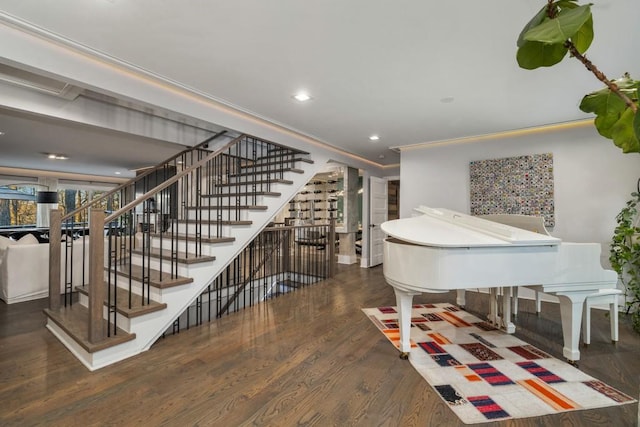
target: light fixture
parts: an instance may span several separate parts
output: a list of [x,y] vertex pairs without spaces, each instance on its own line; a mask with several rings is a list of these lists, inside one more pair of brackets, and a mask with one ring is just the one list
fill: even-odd
[[70,158],[68,156],[63,154],[49,153],[42,153],[47,156],[47,158],[55,160],[66,160]]
[[1,131],[0,132],[0,136],[6,135],[5,134],[5,132]]
[[369,138],[369,140],[374,141],[378,141],[380,139],[379,135],[371,135]]
[[296,94],[292,97],[298,101],[303,102],[311,100],[311,96],[305,92],[300,92]]
[[119,171],[113,172],[117,175],[121,175],[121,172]]

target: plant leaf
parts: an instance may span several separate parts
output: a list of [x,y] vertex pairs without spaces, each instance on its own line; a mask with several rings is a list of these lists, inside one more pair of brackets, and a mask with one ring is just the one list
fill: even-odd
[[524,36],[528,30],[532,28],[537,26],[542,23],[546,16],[547,6],[544,6],[525,26],[519,35],[517,42],[517,47],[521,47],[525,43]]
[[627,108],[618,121],[611,127],[612,138],[615,145],[621,148],[624,153],[636,152],[640,152],[640,141],[636,136],[634,129],[634,117],[636,114],[629,108]]
[[558,44],[572,38],[588,20],[592,16],[589,4],[570,9],[564,9],[560,11],[554,19],[547,20],[527,31],[524,36],[524,40],[529,41],[534,41],[551,44]]
[[590,46],[592,42],[594,37],[593,24],[593,19],[591,15],[585,23],[576,33],[571,39],[577,50],[582,54],[584,54]]
[[634,131],[636,139],[640,140],[640,107],[636,112],[634,117],[633,126]]
[[517,50],[517,59],[518,63],[521,68],[530,70],[542,67],[546,67],[554,65],[560,62],[569,50],[561,44],[547,44],[536,42],[526,42]]
[[562,0],[555,2],[555,4],[562,9],[571,9],[579,7],[579,5],[575,3],[578,0]]

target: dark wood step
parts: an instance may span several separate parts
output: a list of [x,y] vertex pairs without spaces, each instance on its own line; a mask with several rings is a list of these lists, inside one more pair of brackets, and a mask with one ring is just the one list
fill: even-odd
[[[88,322],[89,314],[87,309],[78,303],[76,303],[71,306],[63,307],[57,310],[44,309],[45,315],[56,324],[68,335],[80,345],[87,352],[92,353],[112,347],[134,339],[136,337],[135,333],[130,334],[118,328],[116,334],[106,338],[101,343],[90,343],[88,337]],[[108,323],[104,319],[103,326],[106,334]]]
[[[155,288],[164,289],[176,286],[192,283],[193,279],[189,277],[176,276],[172,277],[172,274],[166,271],[160,272],[159,270],[149,269],[149,284]],[[116,269],[116,274],[125,277],[129,277],[141,283],[143,279],[143,270],[141,266],[135,265],[124,264],[122,265],[118,265]]]
[[[162,237],[168,239],[175,238],[182,241],[196,241],[196,236],[188,234],[178,234],[173,237],[171,233],[167,232],[162,234],[156,233],[152,233],[151,236],[158,238]],[[222,243],[226,243],[235,241],[235,237],[204,237],[204,235],[201,239],[202,243],[215,244]]]
[[238,192],[232,193],[207,194],[200,195],[202,196],[200,197],[207,198],[230,197],[239,197],[264,196],[277,197],[281,196],[281,192],[261,191],[254,192],[248,192],[242,193]]
[[[176,259],[178,263],[187,264],[187,265],[206,262],[211,262],[215,260],[215,256],[202,255],[198,256],[192,253],[186,253],[183,251],[179,251]],[[159,249],[155,248],[150,250],[150,256],[157,259],[170,260],[172,259],[172,252],[169,250],[164,250],[160,251]],[[133,249],[131,253],[140,255],[144,255],[143,254],[141,249]]]
[[[248,162],[240,164],[240,167],[243,168],[259,166],[276,165],[280,165],[286,163],[305,162],[303,163],[313,164],[314,161],[306,158],[296,157],[288,158],[284,158],[281,156],[265,156],[253,161]],[[279,160],[273,160],[275,159],[281,159]]]
[[244,185],[261,184],[276,184],[278,183],[291,185],[293,182],[292,180],[288,180],[276,178],[273,179],[261,180],[247,182],[231,183],[219,183],[214,185],[217,187],[228,187]]
[[227,205],[217,205],[213,206],[189,206],[185,209],[191,210],[195,210],[199,209],[207,211],[208,210],[214,211],[218,209],[225,210],[232,210],[236,209],[243,210],[266,210],[268,207],[264,205],[243,205],[239,206]]
[[[116,293],[115,286],[111,286],[111,297],[116,296],[116,311],[120,314],[128,318],[134,318],[158,311],[166,309],[167,304],[151,300],[148,302],[142,303],[142,296],[134,293],[131,294],[131,308],[129,308],[129,291],[123,288],[118,287]],[[79,293],[88,296],[88,287],[77,286],[76,289]],[[105,296],[104,305],[108,307],[108,301]]]
[[[219,221],[215,220],[201,220],[200,222],[204,225],[214,225],[218,224],[228,226],[241,226],[252,225],[253,221],[249,220],[223,220]],[[177,223],[190,224],[195,224],[196,220],[192,219],[190,220],[184,219],[180,219]]]
[[276,148],[271,148],[266,151],[269,153],[273,153],[285,151],[294,155],[308,155],[311,153],[287,147],[274,147]]
[[[290,167],[285,168],[260,170],[250,172],[246,172],[231,174],[228,176],[233,177],[237,177],[250,176],[254,174],[258,174],[271,173],[276,174],[288,172],[296,173],[300,174],[304,173],[304,170],[296,168]],[[252,168],[261,169],[268,165],[257,164],[259,165],[250,165],[241,167],[245,170]]]

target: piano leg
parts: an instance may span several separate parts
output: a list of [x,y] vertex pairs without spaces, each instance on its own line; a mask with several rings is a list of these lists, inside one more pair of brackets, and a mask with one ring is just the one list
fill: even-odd
[[582,293],[572,293],[569,295],[556,293],[560,303],[561,317],[564,343],[563,352],[563,356],[571,363],[575,365],[580,358],[579,345],[580,331],[583,307],[586,295]]
[[494,287],[489,289],[489,310],[490,308],[489,314],[487,318],[490,324],[497,328],[500,328],[500,319],[498,305],[498,292],[499,288]]
[[502,322],[501,326],[507,333],[511,334],[515,333],[515,326],[512,321],[511,314],[511,304],[512,290],[513,288],[509,286],[502,287],[503,292],[502,301]]
[[413,296],[416,295],[420,295],[420,292],[405,291],[394,287],[394,291],[396,296],[396,302],[399,314],[399,319],[400,341],[399,346],[400,354],[400,358],[404,360],[408,360],[411,347],[410,339],[411,327],[412,306]]

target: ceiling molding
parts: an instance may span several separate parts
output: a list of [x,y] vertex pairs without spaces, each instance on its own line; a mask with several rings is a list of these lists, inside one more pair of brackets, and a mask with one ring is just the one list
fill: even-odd
[[540,134],[578,128],[582,128],[593,125],[594,119],[585,119],[575,121],[553,124],[539,126],[495,133],[452,139],[426,142],[401,146],[390,147],[390,149],[400,152],[416,149],[435,147],[445,145],[471,143],[489,140],[518,137],[534,134]]

